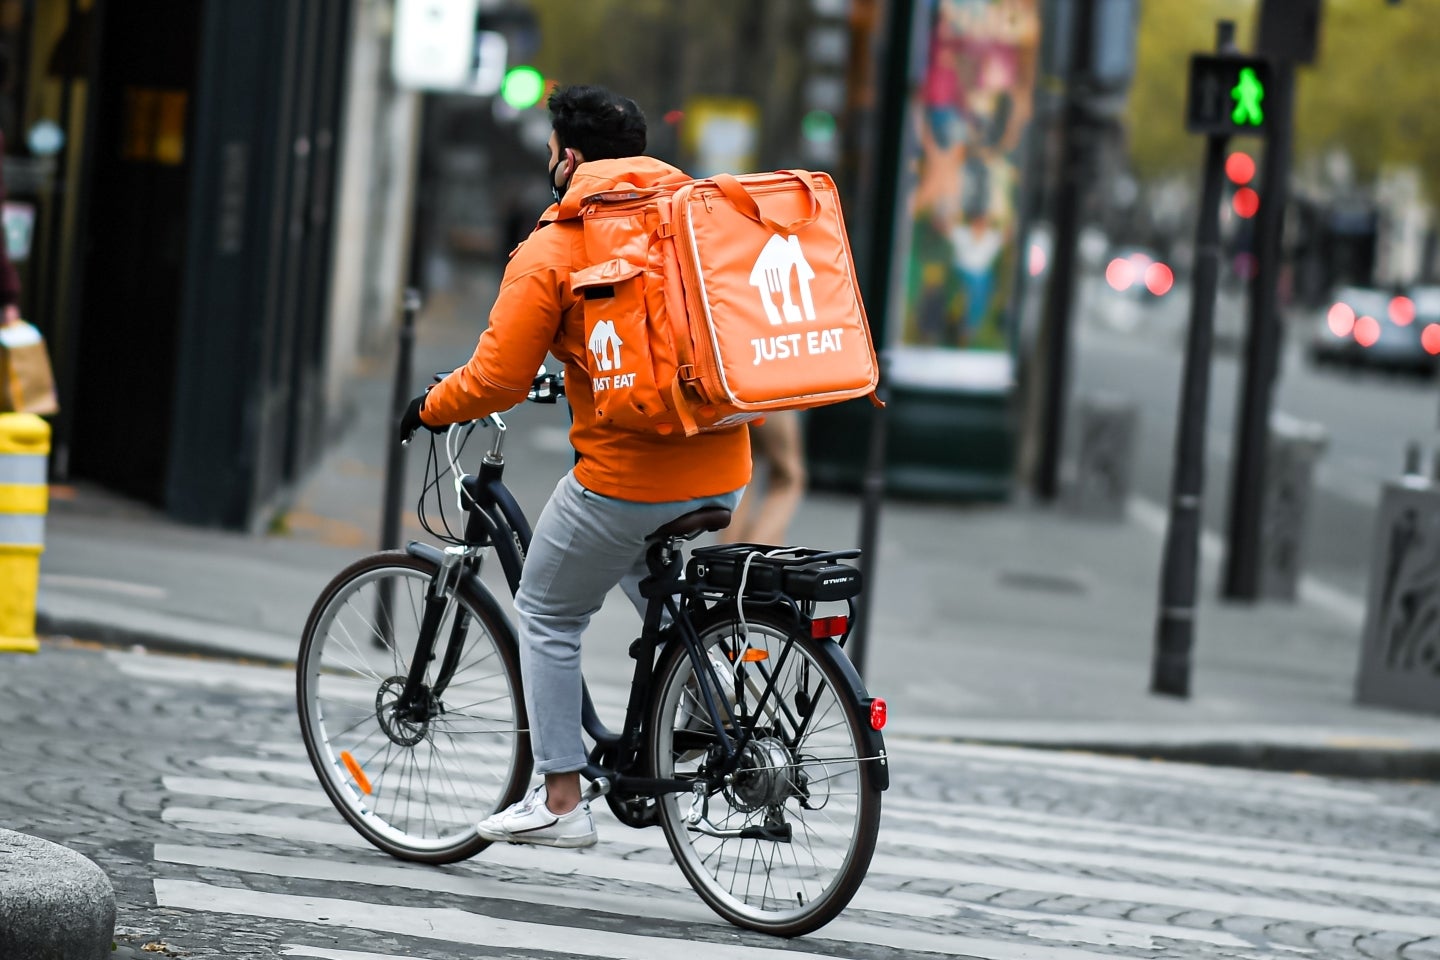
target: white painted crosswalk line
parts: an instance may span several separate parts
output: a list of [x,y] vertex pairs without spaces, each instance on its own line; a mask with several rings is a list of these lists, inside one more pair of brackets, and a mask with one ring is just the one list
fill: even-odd
[[[690,889],[683,876],[668,858],[663,862],[629,859],[610,850],[629,852],[646,849],[667,850],[666,841],[658,830],[633,831],[613,821],[616,830],[625,830],[615,843],[608,841],[586,851],[557,850],[552,848],[493,845],[471,862],[478,870],[489,864],[532,870],[556,877],[578,874],[599,879],[643,883],[679,890]],[[165,810],[162,819],[197,831],[230,835],[250,835],[368,850],[372,847],[348,826],[286,817],[177,807]],[[939,917],[953,915],[955,906],[937,898],[862,888],[851,903],[854,908],[911,917]]]
[[421,960],[412,955],[380,954],[369,952],[360,952],[294,944],[284,944],[281,948],[283,955],[287,957],[313,958],[313,960]]
[[[551,881],[529,884],[510,879],[501,882],[482,875],[484,860],[467,865],[464,876],[403,864],[360,864],[253,853],[241,850],[161,844],[155,846],[156,861],[276,876],[404,888],[631,915],[634,900],[623,892],[611,893],[564,888]],[[1005,911],[981,907],[985,912],[999,912],[1060,933],[1099,934],[1105,943],[1147,944],[1158,937],[1240,947],[1249,943],[1225,932],[1134,922],[1120,919],[1060,916],[1034,911]],[[872,910],[882,905],[897,915],[920,917],[955,916],[958,906],[937,898],[898,894],[865,895],[864,890],[851,907]],[[688,896],[688,887],[677,900],[646,899],[646,919],[724,924],[695,897]],[[821,936],[875,943],[897,939],[845,920],[844,916],[825,928]]]
[[[381,932],[491,948],[537,950],[556,949],[545,945],[561,940],[578,948],[585,956],[629,960],[672,960],[678,953],[688,960],[818,960],[829,955],[794,949],[725,944],[690,938],[675,938],[521,922],[446,908],[403,907],[377,903],[261,892],[191,881],[160,879],[154,882],[157,904],[163,907],[215,912]],[[1102,955],[1080,949],[896,929],[894,939],[906,941],[902,949],[962,954],[980,960],[1098,960]],[[813,939],[824,940],[832,928],[827,926]]]
[[[981,864],[964,864],[877,851],[868,875],[925,879],[1140,904],[1156,904],[1228,915],[1252,916],[1324,925],[1440,936],[1440,919],[1429,914],[1408,915],[1309,902],[1261,893],[1241,894],[1169,887],[1163,884],[1112,880]],[[510,866],[672,886],[685,883],[673,864],[613,859],[600,848],[579,852],[506,846],[488,848],[484,860]],[[206,832],[237,835],[259,835],[278,839],[368,848],[368,844],[345,825],[238,812],[172,807],[162,812],[164,820]],[[636,838],[647,846],[656,843],[640,830]]]

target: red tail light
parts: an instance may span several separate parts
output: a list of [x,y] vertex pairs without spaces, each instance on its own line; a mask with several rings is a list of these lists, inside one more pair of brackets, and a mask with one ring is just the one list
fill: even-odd
[[1356,320],[1354,330],[1354,338],[1359,345],[1367,348],[1374,345],[1380,339],[1381,331],[1379,321],[1369,316],[1361,316]]
[[816,639],[837,637],[845,634],[848,624],[848,618],[842,615],[815,619],[811,620],[811,636]]
[[888,718],[886,701],[882,698],[872,698],[870,705],[870,724],[873,729],[878,731],[884,728]]

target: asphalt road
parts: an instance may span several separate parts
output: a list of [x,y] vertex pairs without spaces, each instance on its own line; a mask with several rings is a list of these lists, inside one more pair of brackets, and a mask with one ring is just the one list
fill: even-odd
[[[1349,781],[919,740],[891,739],[894,784],[886,796],[880,843],[866,884],[843,917],[811,937],[786,944],[718,922],[684,884],[656,830],[632,831],[602,815],[600,845],[583,853],[505,847],[449,868],[423,868],[391,859],[365,845],[330,808],[306,762],[293,713],[290,670],[49,643],[38,657],[5,659],[0,685],[6,761],[0,791],[6,826],[67,844],[98,862],[117,888],[119,956],[453,960],[478,957],[765,958],[954,956],[1007,960],[1094,960],[1099,957],[1440,959],[1440,789],[1433,785]],[[621,691],[601,687],[598,702],[615,701]]]
[[[1296,419],[1324,426],[1329,444],[1319,465],[1308,521],[1304,570],[1323,584],[1361,601],[1367,590],[1376,509],[1383,483],[1400,477],[1407,440],[1416,439],[1434,449],[1440,388],[1431,382],[1373,372],[1315,368],[1303,354],[1303,336],[1290,335],[1275,396],[1275,409]],[[1127,395],[1141,406],[1141,425],[1134,479],[1135,494],[1159,506],[1168,502],[1183,361],[1182,342],[1189,290],[1178,285],[1160,305],[1142,311],[1092,289],[1085,303],[1085,320],[1076,339],[1075,392],[1100,391]],[[1207,529],[1224,536],[1241,369],[1234,351],[1218,350],[1213,361],[1207,437],[1204,520]],[[1233,334],[1238,331],[1238,299],[1224,299],[1219,308]]]

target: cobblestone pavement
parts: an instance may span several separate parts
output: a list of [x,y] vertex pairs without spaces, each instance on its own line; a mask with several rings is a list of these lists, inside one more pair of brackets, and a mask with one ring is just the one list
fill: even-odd
[[818,934],[790,943],[735,929],[718,920],[685,884],[657,830],[634,831],[601,818],[601,844],[583,853],[493,847],[474,860],[442,869],[405,864],[371,849],[333,812],[308,766],[294,716],[292,674],[282,669],[51,643],[37,657],[5,659],[0,700],[7,775],[0,780],[4,826],[67,844],[96,861],[112,879],[119,903],[118,956],[303,957],[336,960],[565,956],[633,958],[899,957],[923,954],[1019,960],[1080,960],[1097,957],[1440,959],[1440,787],[1430,784],[1344,781],[1062,753],[892,739],[894,779],[870,876],[849,910]]

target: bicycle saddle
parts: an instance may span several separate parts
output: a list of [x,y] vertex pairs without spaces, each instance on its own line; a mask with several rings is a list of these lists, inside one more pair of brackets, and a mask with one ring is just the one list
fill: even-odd
[[647,537],[649,541],[676,538],[690,539],[704,532],[714,532],[726,528],[731,522],[732,512],[722,507],[704,507],[683,515],[658,528]]

